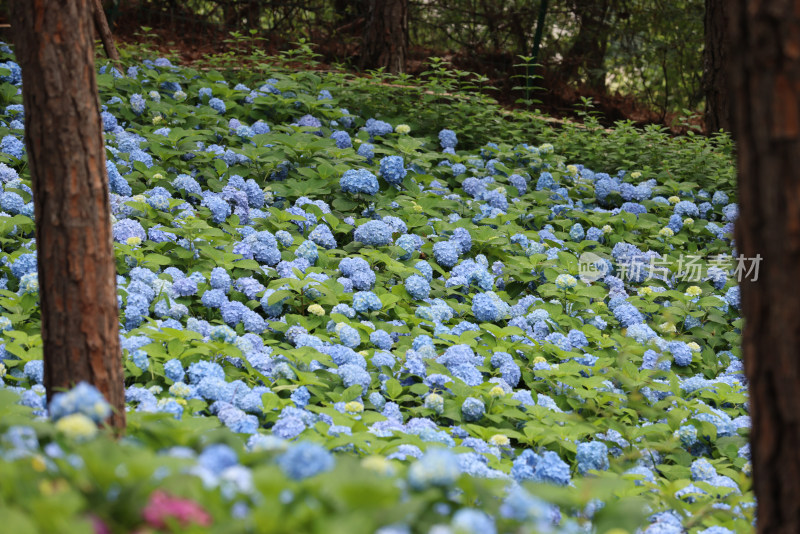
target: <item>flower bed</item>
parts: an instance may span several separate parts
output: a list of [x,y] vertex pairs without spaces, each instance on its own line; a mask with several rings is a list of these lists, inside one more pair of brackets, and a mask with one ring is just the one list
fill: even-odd
[[117,266],[129,431],[119,442],[94,426],[108,413],[102,397],[86,384],[53,399],[48,413],[43,392],[32,203],[22,140],[24,121],[13,63],[0,65],[5,112],[0,151],[3,327],[0,478],[17,482],[0,490],[0,508],[15,531],[158,530],[301,532],[575,532],[747,532],[754,516],[749,471],[747,398],[739,352],[738,263],[732,260],[733,192],[654,178],[638,169],[606,173],[559,156],[559,147],[532,139],[491,142],[476,151],[459,151],[459,124],[442,124],[438,136],[415,137],[414,129],[389,117],[361,117],[344,110],[320,78],[279,72],[250,87],[219,74],[176,67],[163,58],[100,76]]

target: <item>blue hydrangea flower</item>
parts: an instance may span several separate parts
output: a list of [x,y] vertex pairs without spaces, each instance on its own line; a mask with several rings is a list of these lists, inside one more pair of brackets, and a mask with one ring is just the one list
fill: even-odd
[[713,195],[711,200],[712,204],[717,205],[724,205],[729,202],[729,198],[727,194],[722,191],[716,191]]
[[20,66],[15,62],[10,60],[5,62],[0,63],[0,68],[8,69],[11,72],[7,75],[0,76],[0,80],[4,82],[10,83],[14,85],[20,85],[22,81],[22,77],[21,70]]
[[342,191],[346,193],[373,195],[377,193],[379,189],[378,181],[374,174],[365,169],[352,169],[344,172],[340,180],[340,186]]
[[606,470],[609,468],[608,451],[608,447],[603,443],[599,441],[578,443],[577,448],[576,460],[579,466],[577,466],[579,473],[584,474],[590,470]]
[[208,102],[208,105],[218,113],[223,115],[226,111],[226,106],[225,102],[220,99],[216,97],[211,97]]
[[373,311],[378,311],[382,308],[382,304],[378,296],[374,293],[370,291],[359,291],[353,295],[353,309],[359,313],[369,313]]
[[731,306],[739,310],[740,304],[740,291],[738,286],[733,286],[727,290],[724,297],[726,302]]
[[212,378],[224,381],[225,373],[222,367],[218,364],[214,362],[201,361],[189,365],[188,369],[188,373],[191,384],[197,384],[205,378]]
[[103,125],[103,130],[106,132],[110,132],[117,127],[117,121],[113,114],[106,111],[102,111],[101,114],[101,118]]
[[354,364],[344,364],[338,368],[337,372],[342,379],[345,389],[355,385],[362,385],[362,394],[367,394],[372,377],[364,368]]
[[356,312],[355,310],[346,304],[341,303],[334,306],[331,310],[331,314],[337,313],[341,314],[350,319],[355,318]]
[[527,191],[527,183],[526,179],[522,176],[518,174],[513,174],[508,177],[509,184],[513,187],[517,189],[517,195],[520,196],[524,195]]
[[32,383],[39,384],[43,383],[44,377],[44,364],[43,360],[31,360],[25,364],[23,371],[25,377]]
[[172,184],[176,189],[185,193],[186,194],[192,194],[200,196],[202,193],[201,185],[192,177],[186,174],[180,174],[173,180]]
[[278,457],[277,462],[282,471],[290,478],[294,480],[302,480],[333,469],[335,463],[334,458],[329,451],[320,445],[308,442],[298,442],[290,447],[285,453]]
[[224,222],[231,214],[231,208],[228,202],[224,200],[221,196],[210,194],[212,195],[206,195],[201,204],[203,206],[207,207],[211,212],[213,221],[218,224]]
[[330,138],[334,140],[336,144],[337,148],[341,149],[352,148],[352,141],[350,136],[347,132],[340,130],[334,130],[330,136]]
[[194,295],[198,289],[197,282],[193,279],[188,277],[184,277],[174,281],[172,287],[176,295],[183,297]]
[[309,240],[326,249],[332,249],[337,247],[337,243],[329,227],[324,224],[319,224],[309,233]]
[[580,223],[575,223],[571,228],[569,234],[570,238],[575,242],[579,242],[583,240],[585,236],[585,232],[583,228]]
[[421,249],[423,242],[419,236],[415,234],[403,234],[396,240],[395,245],[406,251],[406,253],[400,256],[399,260],[403,261],[409,259],[413,253]]
[[274,294],[276,290],[267,289],[264,293],[260,301],[261,307],[268,317],[278,317],[282,315],[283,311],[283,305],[287,299],[281,299],[271,305],[269,302],[270,296]]
[[479,421],[483,416],[485,412],[485,406],[482,400],[472,397],[468,397],[462,404],[462,414],[465,421],[472,422]]
[[340,342],[344,345],[351,348],[356,348],[361,342],[360,334],[356,329],[344,323],[338,323],[334,329],[339,338]]
[[300,386],[299,388],[295,389],[292,393],[290,397],[292,401],[294,401],[298,408],[303,408],[307,405],[309,401],[311,396],[309,390],[304,386]]
[[142,114],[146,107],[146,102],[142,95],[137,93],[131,94],[130,101],[131,109],[137,116]]
[[229,292],[231,288],[231,277],[225,269],[220,267],[215,267],[211,272],[209,280],[210,286],[214,289],[222,290],[225,294]]
[[451,521],[452,532],[462,534],[496,534],[495,520],[485,512],[476,509],[462,508],[455,513]]
[[566,486],[570,483],[570,467],[560,458],[558,454],[552,451],[545,451],[541,456],[529,449],[525,449],[514,461],[512,466],[511,473],[512,477],[519,482],[526,480],[530,480]]
[[440,143],[440,145],[443,149],[448,148],[455,148],[458,142],[456,133],[454,131],[447,129],[443,129],[439,132],[438,136]]
[[11,265],[11,269],[12,275],[19,279],[28,274],[37,272],[37,257],[36,253],[27,253],[19,256]]
[[420,459],[412,464],[408,470],[408,479],[412,488],[422,490],[432,487],[450,488],[460,476],[460,470],[457,456],[449,450],[440,448],[429,448]]
[[404,285],[406,290],[413,299],[418,300],[424,300],[428,298],[431,290],[430,285],[426,279],[419,275],[411,275],[405,280]]
[[551,514],[552,506],[543,500],[530,494],[522,486],[518,486],[510,490],[508,494],[500,508],[500,512],[501,516],[534,525],[537,531],[545,532],[551,528],[553,521]]
[[183,382],[185,377],[185,373],[184,369],[182,365],[178,359],[171,359],[164,363],[164,370],[166,378],[174,382]]
[[357,151],[358,155],[363,157],[369,161],[371,161],[374,157],[374,145],[367,143],[362,143],[359,147]]
[[148,238],[143,227],[138,221],[131,219],[125,218],[114,224],[112,228],[112,232],[114,240],[124,244],[131,238],[137,238],[142,241]]
[[55,394],[49,406],[50,417],[55,421],[71,414],[78,413],[83,414],[99,424],[111,415],[111,407],[101,393],[93,386],[85,382],[81,382],[69,391]]
[[459,255],[457,244],[451,241],[440,241],[435,243],[433,247],[434,257],[435,261],[442,267],[451,268],[457,263]]
[[380,246],[390,244],[392,240],[391,235],[391,228],[385,223],[381,221],[372,220],[361,225],[356,228],[354,234],[354,239],[370,246]]
[[238,464],[238,458],[236,453],[230,446],[223,444],[213,444],[206,447],[196,460],[198,464],[212,473],[219,475],[226,469]]
[[378,120],[371,118],[366,121],[365,126],[366,131],[369,133],[370,137],[379,136],[385,136],[393,132],[394,128],[390,124],[383,121]]
[[315,264],[319,256],[316,243],[309,239],[300,244],[295,252],[296,257],[304,259],[311,265]]
[[282,246],[287,247],[291,246],[293,244],[294,238],[290,233],[284,230],[280,230],[274,234],[277,240]]
[[544,171],[546,172],[542,172],[537,180],[536,191],[540,191],[548,189],[553,189],[556,187],[556,183],[551,173]]
[[388,183],[395,185],[402,183],[407,173],[404,164],[403,158],[400,156],[395,156],[387,156],[381,159],[379,174]]
[[220,309],[224,303],[228,302],[228,299],[224,291],[217,289],[208,289],[203,294],[201,298],[202,305],[212,309]]
[[237,407],[225,402],[218,401],[211,405],[210,410],[216,414],[220,421],[234,433],[255,434],[259,427],[259,423],[258,418],[254,415],[249,415]]
[[680,201],[675,204],[674,209],[674,213],[682,217],[697,217],[700,215],[699,210],[696,204],[690,201]]
[[673,341],[668,343],[666,349],[672,353],[675,364],[681,367],[685,367],[691,364],[692,360],[692,351],[686,343],[681,341]]
[[476,294],[473,298],[472,305],[472,311],[476,320],[482,322],[495,322],[510,317],[510,306],[501,299],[497,294],[492,291],[486,291],[488,292]]
[[133,362],[135,366],[142,370],[147,370],[149,367],[149,360],[148,355],[145,351],[141,350],[136,350],[131,353],[130,357]]
[[[377,351],[370,362],[378,369],[385,367],[393,368],[397,362],[390,352],[387,352],[388,348],[387,350],[381,350]],[[391,345],[388,347],[391,348]]]
[[632,304],[626,302],[613,309],[614,315],[623,327],[627,327],[644,322],[644,319],[642,315]]

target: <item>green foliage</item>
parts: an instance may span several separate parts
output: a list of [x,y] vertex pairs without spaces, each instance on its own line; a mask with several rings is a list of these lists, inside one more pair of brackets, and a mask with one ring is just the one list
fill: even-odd
[[[136,363],[135,348],[123,351],[127,385],[155,402],[130,400],[128,436],[118,440],[105,430],[92,440],[35,416],[11,388],[0,389],[0,478],[16,482],[0,487],[0,511],[16,532],[85,532],[94,515],[119,532],[142,528],[142,511],[157,488],[197,502],[212,516],[212,532],[369,532],[400,522],[419,533],[449,523],[460,508],[477,508],[495,517],[500,532],[536,532],[536,521],[515,519],[501,511],[513,466],[522,451],[557,453],[574,485],[559,487],[522,481],[527,491],[561,507],[566,531],[575,522],[601,533],[641,527],[648,513],[674,509],[689,530],[720,524],[739,532],[749,531],[753,513],[747,460],[738,453],[747,440],[746,429],[725,433],[699,415],[721,410],[730,419],[747,413],[742,384],[713,382],[690,392],[680,387],[695,377],[717,378],[737,358],[741,323],[737,310],[720,297],[726,294],[707,279],[693,283],[678,278],[681,254],[696,253],[706,271],[717,253],[729,251],[730,243],[703,224],[724,219],[720,204],[673,235],[661,231],[674,209],[672,200],[656,202],[653,196],[692,198],[700,188],[735,195],[729,138],[671,137],[659,128],[637,129],[627,122],[605,131],[593,117],[587,99],[583,124],[557,123],[530,112],[507,112],[483,94],[485,79],[452,69],[435,57],[422,80],[386,76],[356,77],[337,71],[298,70],[294,65],[314,61],[313,51],[305,45],[237,72],[228,58],[211,58],[214,69],[140,66],[138,79],[99,75],[100,98],[154,159],[151,167],[121,150],[109,131],[109,160],[118,166],[133,195],[113,198],[116,213],[176,239],[119,240],[115,245],[125,339],[143,337],[146,366]],[[245,448],[245,437],[219,423],[217,398],[183,393],[164,368],[171,359],[185,369],[198,362],[219,363],[227,384],[249,389],[262,384],[255,434],[274,437],[279,419],[302,405],[293,394],[308,392],[307,418],[296,440],[316,443],[335,453],[335,467],[308,479],[294,480],[275,461],[294,441]],[[666,370],[644,366],[647,344],[637,341],[615,316],[608,284],[581,281],[568,288],[556,286],[559,275],[579,276],[579,254],[589,251],[606,254],[622,241],[665,258],[670,281],[628,282],[626,298],[668,340],[696,342],[686,366]],[[25,364],[43,357],[36,291],[25,291],[11,267],[33,245],[33,219],[17,214],[0,222],[7,288],[1,291],[5,385],[19,385],[40,399]],[[535,310],[546,315],[548,334],[583,333],[591,351],[532,334],[505,315],[494,320],[476,319],[476,286],[456,281],[435,257],[434,243],[466,228],[471,235],[470,260],[504,265],[490,277],[491,287],[505,303],[536,296]],[[213,286],[209,273],[219,266],[235,280],[250,276],[265,287],[254,296],[232,288],[225,297],[253,311],[280,304],[282,320],[271,317],[257,337],[269,350],[256,351],[240,320],[225,330],[223,312],[201,300]],[[454,453],[475,453],[492,479],[463,474],[448,486],[414,487],[409,472],[419,463],[409,455],[386,459],[407,444],[428,451],[452,440]],[[250,231],[288,232],[293,242],[279,246],[280,260],[292,261],[310,234],[310,214],[337,239],[306,269],[281,270],[235,251]],[[215,221],[214,210],[172,183],[181,174],[192,174],[207,193],[223,193],[234,175],[253,180],[266,197],[262,213],[246,223],[235,213]],[[459,377],[433,387],[406,369],[415,340],[430,338],[432,348],[418,347],[428,376],[454,374],[439,356],[455,344],[474,349],[482,383],[471,387]],[[351,327],[370,374],[368,383],[346,383],[331,355],[290,339],[301,327],[322,343],[339,344],[341,324]],[[336,272],[344,257],[361,257],[370,267],[381,309],[348,316],[332,307],[355,302]],[[599,201],[589,171],[629,171],[627,185],[653,179],[653,191],[642,203],[648,212],[640,215],[612,209],[622,203],[619,192]],[[348,169],[366,169],[377,174],[383,155],[401,155],[408,174],[397,188],[383,183],[375,196],[343,194],[339,180]],[[373,216],[397,216],[423,244],[411,253],[395,244],[377,247],[354,240],[353,230]],[[458,317],[445,326],[425,315],[429,302],[414,300],[402,283],[426,260],[433,271],[430,297],[444,300]],[[736,482],[736,492],[709,487],[693,501],[674,495],[690,483],[693,452],[710,460],[719,473]],[[233,448],[241,469],[215,478],[198,469],[196,455],[221,442]],[[155,293],[140,324],[128,322],[135,268],[149,269],[158,280],[148,285]],[[491,177],[491,189],[510,201],[505,209],[481,219],[478,196],[465,193],[467,176]],[[612,449],[609,471],[578,472],[579,442],[600,441]],[[506,353],[521,372],[516,392],[529,393],[536,404],[523,403],[502,388],[503,370],[491,363],[495,353]],[[208,321],[222,336],[168,323],[162,304],[185,307],[184,317]],[[171,295],[169,267],[200,275],[196,295]],[[392,334],[393,365],[372,363],[380,351],[369,335],[378,328]],[[29,202],[25,163],[2,156],[23,178],[4,187]],[[378,431],[386,402],[394,402],[406,428]],[[387,119],[396,130],[372,139],[360,128],[368,118]],[[244,138],[228,119],[250,125],[265,119],[272,131]],[[444,127],[458,132],[458,152],[442,153],[437,134]],[[697,430],[699,450],[687,451],[676,432],[688,425]],[[537,180],[547,172],[565,188],[571,205],[555,189],[536,190]],[[36,447],[21,447],[11,441],[21,425],[34,429]],[[339,127],[352,132],[353,148],[339,148],[329,135]],[[129,106],[131,94],[154,92],[139,116]],[[571,236],[575,223],[602,231],[595,241]],[[485,405],[480,418],[465,417],[463,405],[469,397]],[[227,104],[225,117],[210,107],[201,87]],[[626,472],[638,464],[651,466],[655,483]],[[170,192],[167,206],[155,207],[150,196],[158,186]],[[182,419],[156,411],[170,401],[181,407]],[[180,82],[185,100],[162,88],[164,82]],[[433,424],[432,432],[409,430],[417,417]],[[375,143],[371,162],[355,150],[365,142]],[[296,126],[306,113],[321,119],[322,126]],[[463,435],[482,441],[489,453],[467,444]],[[267,82],[281,92],[249,92]],[[511,176],[522,176],[527,188],[521,195]],[[461,321],[475,321],[474,329],[454,330]],[[427,401],[434,392],[443,399],[440,409]],[[461,163],[470,174],[455,175],[451,166]],[[318,99],[321,90],[332,90],[334,98]],[[518,235],[542,247],[526,248]]]

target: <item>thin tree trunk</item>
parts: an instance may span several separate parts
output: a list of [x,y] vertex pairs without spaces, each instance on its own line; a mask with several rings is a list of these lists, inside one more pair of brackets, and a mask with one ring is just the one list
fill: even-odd
[[558,76],[565,82],[576,80],[582,66],[586,73],[588,86],[598,92],[604,93],[606,72],[604,62],[611,30],[608,19],[612,6],[610,0],[593,0],[589,1],[574,2],[573,11],[580,20],[580,27],[574,43],[566,54],[559,67]]
[[740,287],[744,314],[743,354],[750,391],[750,412],[752,419],[751,448],[755,495],[757,499],[757,532],[774,534],[797,534],[800,529],[800,299],[795,291],[800,275],[800,0],[737,0],[731,3],[731,68],[734,126],[738,147],[740,217],[736,227],[737,249],[746,258],[762,257],[757,281],[747,276]]
[[120,57],[115,45],[113,37],[107,20],[105,14],[101,0],[94,0],[94,4],[93,15],[95,28],[100,38],[107,56],[113,63],[118,64],[120,61]]
[[13,0],[11,8],[17,59],[22,68],[24,105],[26,112],[25,138],[34,198],[44,357],[44,380],[49,400],[60,389],[68,388],[81,381],[90,382],[102,392],[115,410],[111,423],[120,428],[125,425],[124,390],[119,333],[114,252],[112,242],[108,183],[93,54],[92,25],[93,0]]
[[408,33],[408,0],[370,0],[360,62],[362,68],[384,68],[389,72],[396,74],[404,71],[407,51]]
[[702,84],[706,99],[705,120],[707,133],[714,133],[722,129],[730,132],[732,124],[728,87],[727,73],[729,53],[728,25],[729,21],[730,0],[706,0],[704,24],[705,30],[705,44],[703,58],[704,63]]

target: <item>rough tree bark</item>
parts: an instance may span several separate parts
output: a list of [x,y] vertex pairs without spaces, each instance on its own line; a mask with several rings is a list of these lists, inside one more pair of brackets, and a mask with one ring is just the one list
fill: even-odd
[[95,28],[100,38],[107,56],[115,65],[115,67],[119,68],[120,57],[113,40],[113,36],[110,29],[101,0],[94,0],[94,4],[93,15]]
[[729,48],[728,29],[730,5],[730,0],[706,0],[704,21],[705,43],[703,58],[703,77],[702,84],[706,99],[705,120],[707,133],[715,133],[721,129],[730,132],[732,128],[731,108],[728,93],[727,67],[729,59]]
[[94,61],[92,0],[13,0],[10,5],[17,59],[22,69],[24,106],[26,111],[25,139],[34,197],[44,356],[44,380],[49,398],[61,388],[68,388],[80,381],[92,383],[104,394],[115,410],[110,423],[120,428],[125,425],[124,392],[116,294],[115,263],[111,231],[109,197]]
[[361,68],[379,68],[384,67],[388,72],[396,74],[404,71],[407,51],[408,33],[408,0],[370,0],[368,9],[367,22],[364,32],[360,64]]
[[751,448],[755,494],[758,502],[757,529],[758,533],[795,534],[800,531],[800,365],[800,297],[788,288],[796,287],[800,274],[800,0],[737,0],[731,3],[731,65],[734,129],[738,145],[738,160],[740,216],[735,228],[738,252],[746,258],[763,257],[757,282],[750,277],[741,283],[741,298],[745,325],[743,333],[743,354],[750,391],[750,409],[752,420]]

